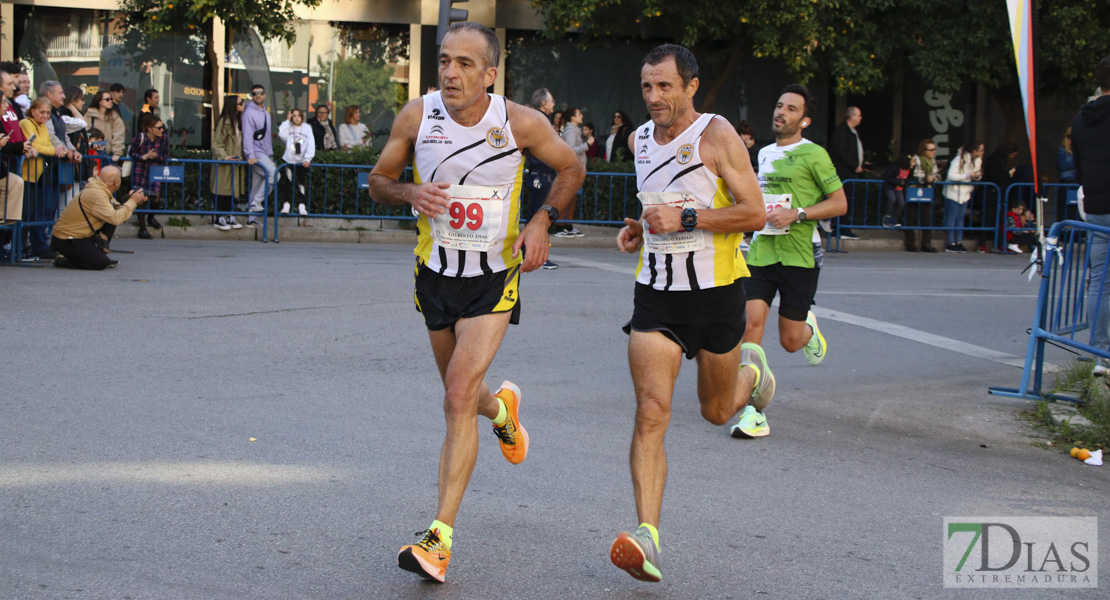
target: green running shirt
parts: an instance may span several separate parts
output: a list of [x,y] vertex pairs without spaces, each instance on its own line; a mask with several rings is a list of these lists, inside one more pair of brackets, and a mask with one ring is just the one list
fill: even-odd
[[[759,171],[758,176],[763,194],[792,194],[792,208],[804,208],[813,206],[843,186],[829,156],[824,148],[804,138],[800,142],[787,146],[768,145],[758,152]],[[752,266],[768,266],[778,263],[787,266],[814,268],[813,240],[816,221],[807,220],[800,223],[791,223],[789,233],[782,235],[757,235],[751,244],[747,256],[747,263]]]

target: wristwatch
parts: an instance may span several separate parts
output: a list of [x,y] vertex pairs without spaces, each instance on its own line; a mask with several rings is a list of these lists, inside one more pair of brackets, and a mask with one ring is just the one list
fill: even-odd
[[806,220],[806,213],[803,208],[798,208],[797,211],[796,222],[800,223]]
[[551,205],[544,204],[538,209],[545,212],[549,215],[550,223],[553,224],[557,222],[559,218],[559,212],[557,208]]
[[681,214],[681,223],[685,231],[689,232],[695,229],[698,223],[698,216],[696,210],[693,208],[685,208]]

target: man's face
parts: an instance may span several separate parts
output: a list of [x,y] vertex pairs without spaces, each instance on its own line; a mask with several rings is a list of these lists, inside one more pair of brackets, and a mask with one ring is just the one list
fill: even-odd
[[154,92],[148,101],[148,106],[158,106],[160,103],[160,95],[158,92]]
[[467,30],[460,30],[451,33],[444,37],[439,62],[438,74],[444,103],[449,109],[462,110],[478,102],[487,88],[495,82],[497,68],[485,65],[488,47],[485,37],[475,32]]
[[552,95],[548,94],[546,99],[541,104],[541,112],[547,115],[551,115],[554,110],[555,103]]
[[848,118],[847,121],[850,127],[854,129],[859,126],[862,121],[862,112],[857,109],[854,115]]
[[16,80],[9,74],[5,72],[0,72],[0,90],[5,98],[12,98],[17,88]]
[[799,94],[787,92],[781,96],[775,108],[772,129],[776,137],[783,139],[792,137],[799,133],[800,129],[808,125],[809,121],[804,115],[805,111],[805,98]]
[[29,95],[30,93],[31,84],[29,76],[25,73],[19,74],[17,79],[18,87],[22,94]]
[[113,103],[117,104],[121,102],[123,97],[123,91],[110,91],[109,93],[113,102]]
[[576,110],[574,114],[570,118],[570,122],[576,125],[580,125],[583,120],[583,116],[580,110]]
[[261,89],[253,89],[251,92],[251,96],[252,100],[257,106],[262,107],[265,102],[266,94],[265,90]]
[[60,86],[54,86],[47,91],[47,96],[53,107],[62,107],[64,100],[64,89]]
[[746,148],[752,148],[755,142],[751,134],[741,134],[741,138],[744,143]]
[[325,108],[318,108],[315,113],[318,121],[322,123],[327,121],[329,117],[330,113],[329,109]]
[[644,100],[652,121],[658,126],[669,127],[674,125],[694,108],[692,100],[698,86],[698,79],[692,79],[689,84],[684,86],[673,57],[668,57],[656,65],[645,64],[641,71],[641,87]]

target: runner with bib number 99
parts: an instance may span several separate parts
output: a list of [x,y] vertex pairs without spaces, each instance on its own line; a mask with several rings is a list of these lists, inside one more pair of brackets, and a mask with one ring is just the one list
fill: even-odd
[[[442,583],[451,555],[453,526],[478,454],[478,414],[490,419],[506,460],[516,465],[526,458],[529,436],[520,422],[521,389],[507,381],[493,394],[484,379],[510,322],[518,322],[520,305],[518,289],[520,274],[543,266],[548,254],[548,229],[570,204],[586,175],[569,146],[559,139],[542,113],[485,91],[496,81],[500,50],[495,32],[481,25],[469,22],[452,24],[442,43],[438,70],[440,89],[407,104],[398,116],[378,162],[368,179],[373,200],[392,205],[409,205],[419,215],[415,281],[416,308],[423,314],[445,393],[443,400],[447,429],[440,456],[437,511],[434,520],[417,543],[403,546],[398,555],[399,567]],[[521,230],[520,197],[525,149],[557,171],[547,202]],[[415,183],[399,182],[412,155]]]

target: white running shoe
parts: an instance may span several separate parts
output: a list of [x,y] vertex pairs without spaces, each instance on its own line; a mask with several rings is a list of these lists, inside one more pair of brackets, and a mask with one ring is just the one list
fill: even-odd
[[1016,244],[1009,244],[1007,247],[1008,250],[1019,254],[1023,253],[1020,247]]
[[290,211],[291,206],[289,202],[285,202],[282,207],[280,211],[281,214],[288,214]]
[[304,203],[300,203],[298,206],[298,211],[301,216],[307,216],[308,212]]
[[248,212],[263,212],[264,208],[261,203],[251,203],[248,208]]

